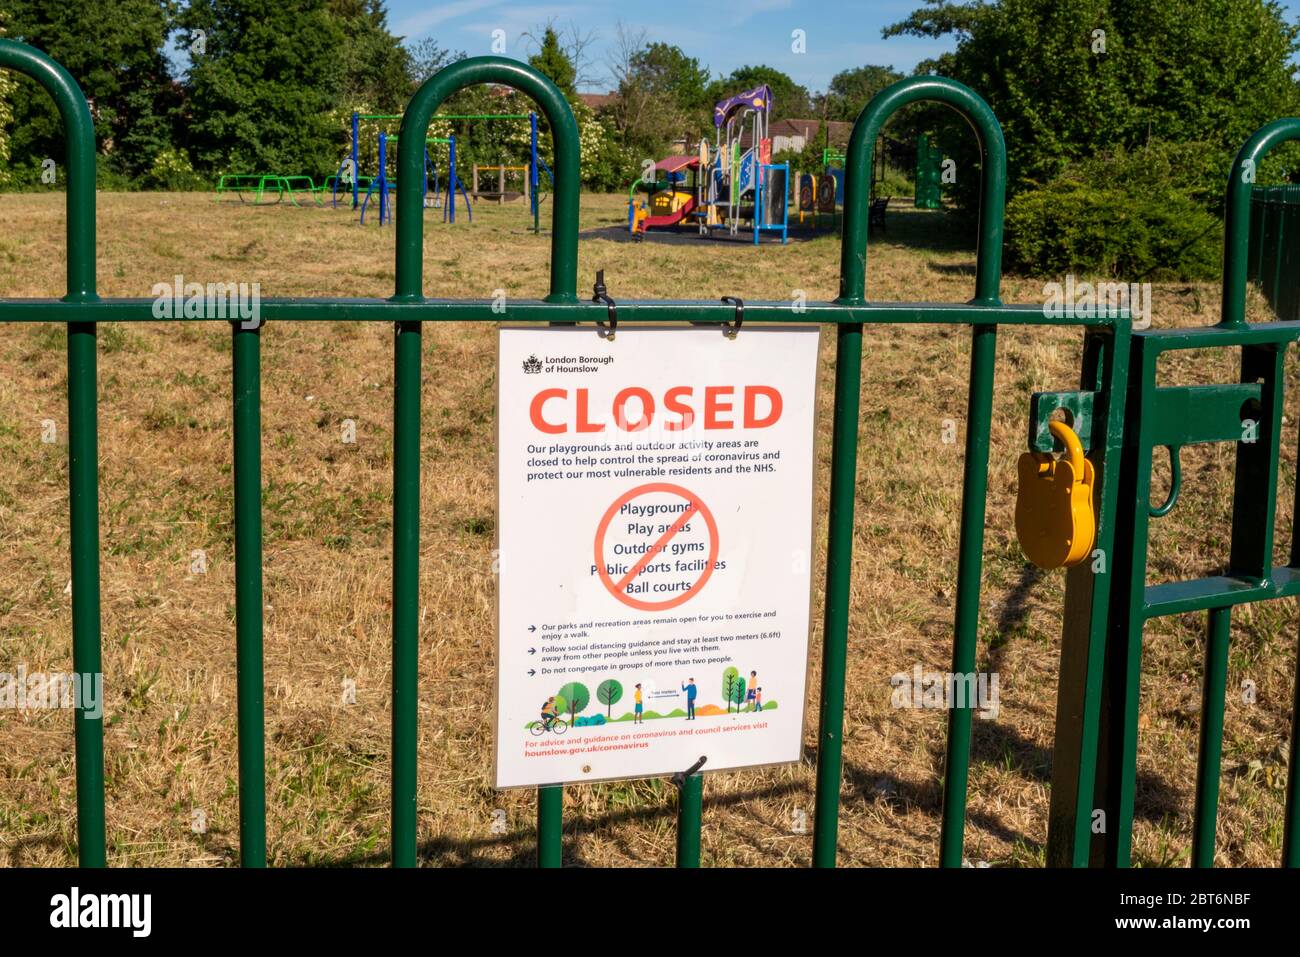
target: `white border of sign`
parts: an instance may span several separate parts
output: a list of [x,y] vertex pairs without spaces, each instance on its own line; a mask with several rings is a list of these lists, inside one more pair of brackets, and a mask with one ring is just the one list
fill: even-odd
[[[739,338],[762,336],[770,332],[796,332],[814,337],[811,399],[807,427],[810,431],[808,489],[807,605],[804,618],[805,638],[801,651],[804,659],[802,698],[798,701],[799,729],[797,753],[771,762],[705,766],[701,773],[709,773],[795,764],[801,760],[808,729],[808,694],[812,681],[811,651],[815,584],[813,572],[818,513],[814,505],[820,498],[816,484],[821,362],[820,325],[748,325],[739,332]],[[496,464],[493,477],[496,484],[497,514],[494,542],[494,561],[500,556],[502,572],[506,564],[501,552],[502,507],[501,456],[501,391],[504,385],[502,343],[508,333],[525,331],[553,336],[561,343],[564,337],[574,337],[573,344],[551,350],[565,355],[581,343],[582,354],[635,348],[635,332],[677,332],[701,338],[698,348],[726,349],[731,343],[717,326],[646,325],[620,326],[613,342],[592,327],[519,325],[501,325],[497,339]],[[492,718],[493,736],[493,783],[498,789],[531,788],[560,784],[598,783],[603,781],[630,780],[669,775],[686,769],[695,758],[678,766],[629,774],[585,774],[561,780],[500,783],[500,736],[502,681],[502,600],[500,574],[494,593],[496,625],[496,669]],[[707,742],[703,741],[693,750],[708,753]],[[794,702],[787,702],[781,712],[789,713]],[[630,485],[637,479],[626,479]]]

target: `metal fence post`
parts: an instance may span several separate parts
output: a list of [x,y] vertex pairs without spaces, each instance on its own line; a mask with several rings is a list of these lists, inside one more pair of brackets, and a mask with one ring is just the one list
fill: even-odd
[[266,866],[263,641],[263,580],[261,496],[260,319],[232,322],[233,442],[238,750],[241,864],[246,867]]

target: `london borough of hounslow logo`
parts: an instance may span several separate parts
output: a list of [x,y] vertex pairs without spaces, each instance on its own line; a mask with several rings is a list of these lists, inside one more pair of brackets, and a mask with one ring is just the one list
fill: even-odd
[[542,372],[542,361],[534,354],[523,361],[522,365],[524,373],[529,374],[536,374]]

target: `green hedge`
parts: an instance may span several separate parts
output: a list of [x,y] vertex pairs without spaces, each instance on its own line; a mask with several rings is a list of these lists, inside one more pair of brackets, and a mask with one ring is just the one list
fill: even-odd
[[1213,168],[1219,164],[1195,144],[1156,144],[1140,150],[1087,160],[1071,167],[1045,186],[1020,193],[1007,204],[1005,257],[1009,268],[1040,275],[1057,275],[1068,272],[1098,274],[1128,281],[1159,279],[1216,279],[1221,267],[1222,222],[1206,207],[1213,207],[1215,191]]

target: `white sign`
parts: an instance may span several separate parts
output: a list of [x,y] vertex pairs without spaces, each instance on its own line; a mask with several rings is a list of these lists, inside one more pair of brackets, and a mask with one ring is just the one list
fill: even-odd
[[819,328],[745,327],[731,340],[717,328],[620,328],[611,340],[589,327],[501,329],[499,345],[498,449],[499,553],[496,785],[500,788],[664,775],[686,770],[704,756],[704,771],[799,761],[802,749],[810,618],[814,421]]

